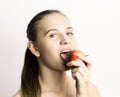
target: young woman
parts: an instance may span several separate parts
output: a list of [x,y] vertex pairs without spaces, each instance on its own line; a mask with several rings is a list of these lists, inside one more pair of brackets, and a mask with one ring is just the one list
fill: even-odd
[[[77,49],[77,44],[74,36],[74,32],[70,22],[69,20],[64,14],[57,10],[45,10],[45,11],[38,13],[30,22],[27,29],[28,45],[25,56],[25,60],[21,78],[21,86],[19,91],[12,97],[100,97],[100,94],[96,87],[90,82],[90,74],[91,62],[87,57],[79,56],[79,59],[74,61],[70,61],[66,63],[65,62],[63,57],[67,57],[66,56],[63,52],[68,52]],[[69,70],[71,70],[72,77],[69,76],[65,73]],[[70,68],[73,67],[75,68]]]

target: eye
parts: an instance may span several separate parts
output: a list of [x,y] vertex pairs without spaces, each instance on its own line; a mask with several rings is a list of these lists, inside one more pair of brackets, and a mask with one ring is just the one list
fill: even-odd
[[52,38],[56,37],[57,36],[54,32],[53,34],[50,34],[49,37]]
[[72,32],[67,32],[66,35],[71,36],[75,34]]

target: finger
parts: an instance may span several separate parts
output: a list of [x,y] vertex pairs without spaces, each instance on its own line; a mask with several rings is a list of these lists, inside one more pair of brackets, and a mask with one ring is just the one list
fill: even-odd
[[85,64],[83,62],[79,60],[80,61],[71,61],[66,64],[66,66],[71,66],[80,67],[80,64]]
[[83,64],[78,64],[81,66],[78,66],[86,72],[90,70],[88,68],[83,61],[82,60],[78,60],[78,61],[82,61],[81,63]]
[[72,74],[73,73],[81,71],[80,70],[80,66],[79,68],[75,68],[71,69]]
[[89,81],[90,79],[90,71],[85,71],[81,68],[79,68],[79,72],[80,74],[84,79],[84,81]]
[[80,56],[78,56],[78,59],[83,61],[90,71],[92,65],[92,61],[86,57]]
[[75,68],[71,70],[72,73],[75,79],[76,75],[76,73],[78,73],[83,77],[85,81],[88,81],[90,78],[90,74],[89,70],[85,71],[81,68]]
[[90,70],[85,66],[85,63],[81,60],[77,60],[79,61],[71,61],[66,65],[69,67],[71,68],[69,69],[79,68],[79,67],[83,69],[83,70],[87,72],[88,71]]
[[75,74],[76,80],[78,80],[82,82],[83,81],[84,83],[84,79],[81,73],[77,72],[75,73],[76,75]]
[[73,74],[72,72],[72,77],[78,82],[79,82],[83,83],[84,81],[84,79],[82,75],[78,72],[74,72]]
[[78,68],[71,69],[71,72],[74,73],[79,72],[82,76],[86,76],[90,74],[90,72],[88,71],[86,71],[80,67]]

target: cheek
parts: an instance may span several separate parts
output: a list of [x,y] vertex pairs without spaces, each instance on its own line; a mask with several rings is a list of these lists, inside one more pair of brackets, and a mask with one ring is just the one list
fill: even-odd
[[[55,60],[56,56],[57,56],[56,51],[54,47],[46,47],[44,44],[44,46],[41,50],[40,52],[41,56],[40,54],[41,61],[45,64],[53,64],[54,61],[52,60]],[[54,49],[53,50],[53,48],[54,48]]]
[[71,41],[72,47],[76,49],[77,47],[77,43],[76,39],[74,39]]
[[49,54],[54,52],[55,50],[56,52],[59,46],[57,44],[47,41],[48,42],[43,41],[45,42],[40,43],[38,47],[39,47],[39,52],[42,54],[47,54],[45,53]]

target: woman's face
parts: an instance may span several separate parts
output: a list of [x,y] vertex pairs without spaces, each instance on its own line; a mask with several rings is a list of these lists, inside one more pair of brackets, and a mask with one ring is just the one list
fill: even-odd
[[42,19],[38,25],[38,34],[39,32],[37,39],[37,45],[39,50],[40,56],[40,64],[43,64],[52,69],[57,70],[63,71],[67,69],[65,65],[65,63],[61,57],[61,52],[66,51],[72,50],[76,49],[77,45],[76,46],[76,41],[74,35],[73,28],[72,28],[69,20],[64,16],[60,14],[56,13],[52,13],[52,14],[46,16]]

